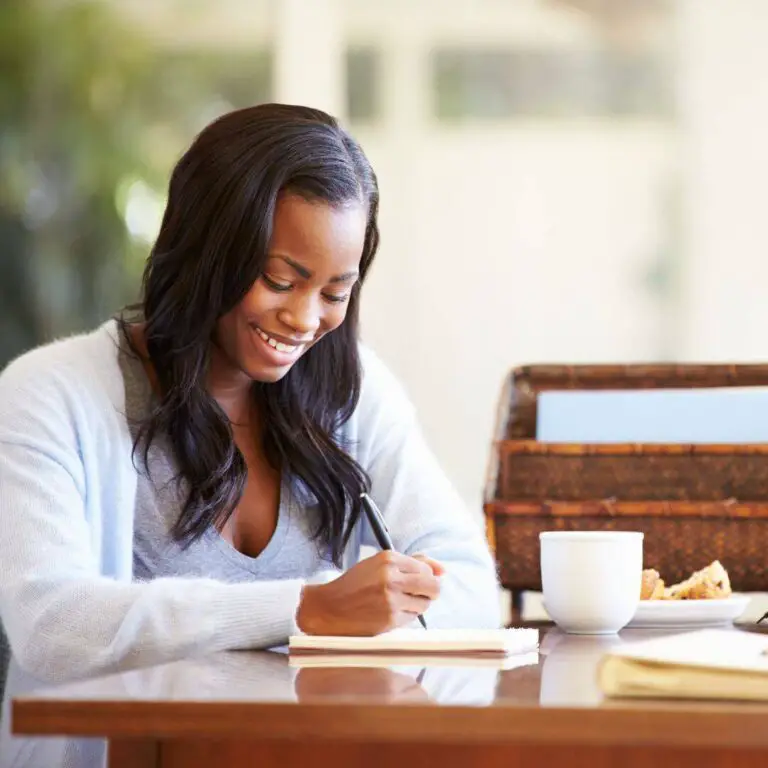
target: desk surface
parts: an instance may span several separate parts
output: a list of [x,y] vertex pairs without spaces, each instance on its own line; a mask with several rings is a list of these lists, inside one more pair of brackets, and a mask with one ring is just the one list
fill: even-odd
[[545,625],[541,629],[541,652],[515,668],[405,664],[386,668],[294,668],[285,652],[226,653],[42,690],[14,698],[12,728],[16,734],[60,734],[121,739],[140,736],[160,739],[213,738],[291,739],[389,743],[500,744],[515,742],[586,745],[636,744],[672,747],[768,749],[768,706],[754,704],[603,700],[595,684],[596,665],[603,652],[615,644],[648,637],[648,631],[628,630],[613,638],[575,637]]

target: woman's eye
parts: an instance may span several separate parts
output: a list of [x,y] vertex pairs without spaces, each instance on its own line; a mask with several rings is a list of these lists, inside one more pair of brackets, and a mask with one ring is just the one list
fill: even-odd
[[332,303],[341,303],[345,302],[349,299],[350,293],[342,295],[323,294],[324,298],[328,301]]
[[271,289],[277,292],[285,292],[291,289],[292,285],[272,278],[264,274],[262,278],[266,285]]

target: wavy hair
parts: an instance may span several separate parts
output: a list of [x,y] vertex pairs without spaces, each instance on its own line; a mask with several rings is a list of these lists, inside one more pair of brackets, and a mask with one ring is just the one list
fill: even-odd
[[[271,465],[299,479],[314,498],[319,513],[315,535],[327,547],[334,562],[340,564],[345,545],[360,514],[360,494],[370,485],[367,475],[338,441],[339,428],[351,417],[360,396],[361,375],[357,344],[360,288],[380,243],[377,222],[379,193],[376,177],[360,146],[331,117],[318,109],[276,104],[265,104],[228,113],[204,128],[178,163],[171,176],[168,200],[160,231],[144,270],[141,302],[131,308],[141,313],[148,356],[156,374],[160,390],[158,403],[140,426],[133,452],[142,444],[145,467],[152,442],[160,435],[168,437],[183,481],[188,484],[188,495],[171,534],[185,545],[199,538],[212,524],[221,527],[235,510],[245,487],[248,467],[235,442],[228,418],[206,389],[211,343],[219,319],[243,299],[264,270],[278,196],[285,191],[337,207],[357,200],[367,206],[368,219],[359,269],[360,279],[352,290],[344,323],[307,350],[283,378],[275,383],[252,383],[252,393],[259,411],[264,452]],[[124,314],[119,323],[127,339],[130,322]]]

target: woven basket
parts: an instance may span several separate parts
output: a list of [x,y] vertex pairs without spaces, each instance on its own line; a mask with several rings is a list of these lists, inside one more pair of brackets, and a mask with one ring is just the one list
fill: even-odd
[[681,388],[768,385],[768,365],[633,366],[528,366],[511,372],[499,404],[496,434],[486,487],[485,508],[488,536],[496,554],[502,584],[512,591],[541,590],[538,533],[549,530],[643,530],[645,566],[658,568],[667,583],[681,580],[716,558],[729,570],[734,590],[768,592],[768,445],[584,444],[542,444],[535,441],[537,396],[543,390]]

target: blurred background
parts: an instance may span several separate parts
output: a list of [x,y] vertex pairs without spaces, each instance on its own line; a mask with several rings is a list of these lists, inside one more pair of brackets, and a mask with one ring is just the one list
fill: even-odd
[[496,404],[505,373],[515,364],[534,362],[765,360],[768,356],[766,181],[768,177],[768,45],[768,2],[760,0],[219,0],[1,0],[0,5],[0,367],[23,350],[57,336],[91,328],[137,295],[139,275],[160,223],[170,169],[200,127],[227,110],[267,100],[307,103],[336,113],[364,145],[381,179],[383,245],[363,300],[363,336],[400,376],[419,409],[428,438],[466,501],[479,516]]

